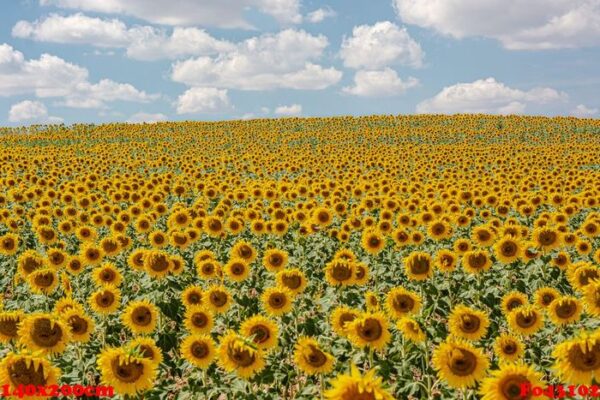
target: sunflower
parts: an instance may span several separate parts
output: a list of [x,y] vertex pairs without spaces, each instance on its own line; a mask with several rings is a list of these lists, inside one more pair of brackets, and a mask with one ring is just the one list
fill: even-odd
[[462,259],[462,266],[464,270],[468,273],[473,274],[477,274],[489,270],[492,264],[490,257],[488,252],[484,250],[471,250],[464,253]]
[[232,301],[232,297],[230,293],[227,288],[221,285],[211,285],[203,294],[203,305],[213,312],[217,314],[224,313],[230,308]]
[[542,252],[547,253],[554,249],[561,246],[562,242],[562,236],[561,232],[555,229],[548,227],[538,227],[533,230],[532,238],[534,243],[536,247],[542,250]]
[[18,333],[20,343],[32,351],[40,351],[41,354],[48,354],[52,355],[64,352],[71,339],[70,328],[59,318],[53,314],[41,313],[33,313],[24,318],[18,328],[17,335]]
[[469,388],[474,386],[484,377],[489,364],[489,361],[482,351],[464,340],[448,337],[446,341],[437,346],[433,352],[432,361],[433,366],[442,380],[446,381],[448,385],[454,388]]
[[153,387],[155,383],[157,374],[157,367],[155,363],[149,359],[129,354],[124,348],[106,348],[99,354],[97,363],[101,376],[101,380],[102,384],[113,387],[116,393],[123,395],[135,396]]
[[597,317],[600,316],[600,280],[594,280],[585,286],[583,293],[583,300],[585,304],[587,312]]
[[416,320],[410,317],[403,317],[398,320],[396,327],[401,333],[403,337],[415,343],[421,343],[425,341],[427,337]]
[[181,298],[184,306],[187,308],[193,305],[201,305],[202,303],[203,289],[199,286],[189,286],[183,290],[181,294]]
[[155,330],[159,314],[158,308],[153,304],[146,300],[142,300],[138,301],[131,301],[127,306],[121,316],[124,325],[134,334],[150,334]]
[[240,378],[249,379],[265,367],[265,361],[263,352],[257,349],[242,337],[231,331],[229,331],[225,336],[221,338],[217,351],[219,365],[227,372],[235,372]]
[[6,343],[13,339],[17,339],[17,335],[18,327],[21,322],[25,317],[25,313],[21,310],[11,311],[1,310],[0,306],[0,343]]
[[507,314],[512,311],[522,306],[530,304],[526,295],[520,292],[516,291],[512,291],[507,293],[502,297],[501,304],[501,308],[504,314]]
[[473,309],[462,305],[458,305],[453,309],[448,318],[449,332],[451,334],[461,338],[477,341],[486,335],[489,324],[489,317],[482,311]]
[[193,334],[208,334],[211,330],[214,325],[214,318],[212,312],[208,309],[202,305],[191,305],[187,307],[184,317],[184,324],[187,330]]
[[50,267],[57,269],[63,268],[68,259],[67,253],[58,248],[54,248],[47,251],[47,260]]
[[533,335],[542,328],[544,321],[543,315],[534,305],[525,305],[509,312],[507,317],[510,328],[515,332],[525,336]]
[[503,333],[496,338],[494,342],[494,351],[497,356],[502,360],[511,362],[515,362],[522,358],[524,354],[524,345],[516,336],[505,333]]
[[482,381],[479,391],[482,400],[518,400],[531,397],[531,394],[526,397],[522,394],[523,387],[527,388],[538,387],[544,387],[546,386],[542,381],[544,375],[534,370],[534,368],[523,363],[501,365],[499,369],[491,371],[489,376]]
[[271,272],[277,272],[282,270],[286,267],[288,260],[288,253],[282,250],[276,249],[269,249],[264,252],[262,262],[266,269]]
[[170,271],[173,275],[177,275],[181,274],[184,270],[185,265],[185,261],[183,257],[179,255],[171,255],[170,258]]
[[221,269],[221,265],[217,261],[212,259],[208,259],[200,262],[197,266],[197,271],[198,275],[201,279],[208,280],[216,278],[219,276]]
[[261,350],[265,350],[273,348],[277,346],[279,329],[276,323],[268,318],[260,315],[256,315],[245,320],[241,325],[240,330],[240,334],[245,337],[251,339],[255,346]]
[[334,363],[334,357],[321,349],[318,343],[315,339],[307,337],[301,337],[297,342],[295,346],[294,356],[294,362],[301,371],[309,375],[313,375],[323,373],[329,373],[333,369]]
[[15,255],[18,250],[19,244],[19,237],[12,233],[7,233],[0,237],[0,255],[9,256]]
[[570,269],[567,272],[567,278],[572,287],[576,290],[583,292],[585,287],[591,282],[600,278],[600,273],[598,267],[590,263],[586,262],[579,262],[572,265]]
[[17,270],[19,274],[22,278],[27,278],[28,275],[34,271],[43,267],[45,263],[44,259],[37,251],[29,249],[22,253],[19,257],[17,263]]
[[95,268],[92,272],[92,278],[96,285],[100,287],[110,284],[118,288],[122,282],[122,275],[114,263],[104,263],[100,266]]
[[205,369],[211,365],[215,358],[216,352],[215,347],[215,343],[209,335],[201,334],[193,334],[186,337],[181,341],[180,348],[180,353],[186,361],[198,368]]
[[67,297],[63,297],[56,301],[55,305],[53,310],[55,314],[61,316],[68,311],[75,309],[83,312],[84,310],[83,306],[75,300],[69,296],[65,296]]
[[[48,359],[38,354],[25,351],[18,353],[10,352],[4,355],[0,363],[0,382],[3,382],[4,390],[9,393],[14,393],[20,388],[26,387],[33,384],[37,386],[49,387],[58,385],[58,381],[61,373],[59,369],[51,364]],[[40,394],[35,397],[39,398],[49,398]]]
[[373,229],[369,229],[364,231],[362,235],[361,242],[362,248],[370,254],[374,255],[379,253],[386,246],[385,237],[383,236],[377,231]]
[[410,280],[421,281],[427,280],[433,276],[433,262],[430,255],[426,253],[422,252],[414,252],[404,259],[404,267],[405,273]]
[[380,307],[380,302],[376,293],[372,291],[367,291],[365,294],[365,304],[368,311],[379,311]]
[[534,294],[534,304],[543,309],[548,307],[552,301],[560,296],[560,292],[554,288],[550,287],[543,287],[536,290]]
[[579,321],[583,308],[580,300],[572,296],[561,296],[552,301],[548,307],[547,311],[551,321],[556,325],[565,325]]
[[427,229],[428,236],[437,241],[438,241],[450,238],[452,235],[452,229],[446,221],[442,220],[432,221],[428,226]]
[[343,286],[350,285],[354,283],[354,263],[343,259],[334,259],[325,265],[325,279],[329,284],[334,286],[339,285]]
[[133,355],[148,359],[152,362],[157,366],[162,362],[163,358],[162,351],[157,345],[154,339],[149,337],[139,336],[132,340],[126,345],[125,350],[129,353],[133,353]]
[[148,240],[153,249],[161,249],[165,247],[169,244],[167,235],[163,232],[161,231],[155,230],[148,235]]
[[331,323],[333,331],[340,336],[347,337],[348,333],[349,324],[360,315],[360,312],[354,309],[350,308],[346,306],[338,306],[332,311],[331,316]]
[[368,283],[369,277],[369,266],[362,262],[354,262],[353,265],[354,273],[353,280],[353,284],[358,285],[364,285]]
[[51,268],[42,268],[34,271],[27,276],[27,280],[31,289],[33,293],[43,294],[47,295],[52,294],[58,285],[58,275],[55,269]]
[[493,247],[495,256],[497,260],[504,264],[510,264],[518,260],[521,256],[521,252],[522,250],[519,241],[515,239],[511,236],[505,236],[494,243]]
[[452,272],[456,269],[457,261],[457,257],[456,253],[450,250],[445,249],[441,249],[436,253],[435,260],[435,266],[442,272],[447,273]]
[[76,255],[72,256],[70,256],[65,266],[66,270],[71,274],[74,275],[78,275],[82,272],[84,271],[84,263],[80,256]]
[[229,261],[224,267],[224,272],[232,281],[237,282],[241,282],[247,279],[250,274],[250,268],[243,259],[239,258],[234,258]]
[[455,241],[453,245],[453,249],[458,255],[462,255],[466,252],[472,249],[472,245],[470,241],[468,239],[464,238],[460,238]]
[[144,269],[150,276],[154,278],[161,279],[165,277],[168,273],[171,268],[171,262],[170,258],[168,254],[159,250],[147,250],[144,259]]
[[144,260],[146,256],[146,249],[138,248],[133,250],[130,254],[127,259],[127,265],[131,267],[134,271],[140,271],[144,270]]
[[364,375],[362,375],[356,366],[352,363],[351,368],[350,375],[343,374],[337,376],[330,382],[331,388],[324,392],[326,400],[346,400],[350,399],[373,400],[393,400],[393,396],[387,391],[383,387],[381,378],[376,376],[376,372],[373,368]]
[[558,344],[554,349],[552,353],[555,360],[554,369],[560,381],[565,382],[569,382],[569,384],[590,385],[595,381],[600,380],[600,339],[597,332],[593,334],[583,333],[577,337]]
[[265,290],[261,296],[261,301],[266,312],[273,316],[279,316],[291,311],[293,306],[293,295],[288,289],[280,287],[270,287]]
[[483,247],[487,247],[491,246],[494,242],[496,238],[495,234],[489,227],[485,226],[478,226],[473,229],[471,235],[472,240],[478,244]]
[[61,317],[70,328],[71,337],[73,341],[84,343],[89,342],[91,335],[95,328],[95,323],[93,319],[88,316],[81,309],[73,308],[64,312]]
[[392,288],[387,294],[385,302],[385,307],[392,317],[397,318],[401,318],[405,316],[417,314],[420,311],[422,303],[421,297],[417,294],[400,287]]
[[361,314],[351,322],[348,325],[347,331],[349,340],[356,346],[361,347],[367,347],[367,346],[376,350],[381,350],[387,345],[391,337],[388,326],[389,324],[385,316],[382,312],[367,312]]
[[231,257],[236,258],[240,258],[246,261],[246,262],[249,265],[256,259],[257,255],[256,251],[249,242],[243,241],[238,241],[231,249]]
[[88,301],[93,311],[99,314],[107,315],[114,313],[118,309],[120,305],[121,295],[120,290],[112,286],[108,285],[98,290],[90,295]]
[[276,280],[277,286],[284,287],[288,289],[292,294],[297,295],[303,292],[307,285],[307,280],[303,272],[298,269],[284,269],[286,270],[279,271],[276,275]]
[[116,238],[112,236],[104,237],[100,242],[100,246],[102,250],[104,255],[109,257],[117,255],[121,250],[120,242]]

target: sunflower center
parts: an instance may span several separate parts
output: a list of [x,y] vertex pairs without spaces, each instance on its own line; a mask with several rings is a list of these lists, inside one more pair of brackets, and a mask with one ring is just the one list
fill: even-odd
[[24,260],[23,265],[23,269],[28,273],[30,273],[37,269],[41,267],[42,265],[36,258],[32,257],[28,257]]
[[375,248],[379,246],[381,242],[381,241],[378,237],[372,236],[369,240],[369,246]]
[[54,275],[50,272],[43,272],[45,273],[37,274],[35,277],[34,281],[36,285],[37,286],[46,288],[51,286],[54,282]]
[[345,281],[351,278],[352,276],[352,271],[350,267],[345,263],[335,263],[335,264],[332,269],[331,273],[333,278],[338,281]]
[[589,281],[595,279],[599,277],[597,270],[593,269],[589,269],[582,272],[579,277],[579,281],[582,286],[584,286],[588,285]]
[[403,313],[407,313],[413,310],[415,303],[413,299],[410,296],[402,294],[395,297],[392,302],[394,309],[398,311]]
[[104,269],[101,275],[101,279],[106,282],[110,282],[114,280],[115,279],[115,275],[113,271],[108,269]]
[[274,293],[269,297],[268,302],[271,307],[277,309],[283,308],[286,305],[287,301],[285,295],[284,295],[280,293]]
[[359,325],[358,332],[359,336],[363,339],[370,342],[378,340],[383,334],[383,330],[381,325],[378,320],[371,318],[367,318],[363,323]]
[[88,328],[88,322],[84,319],[76,315],[72,315],[68,320],[68,323],[71,328],[71,332],[76,335],[81,335],[86,333]]
[[516,318],[516,322],[518,326],[524,328],[528,328],[534,326],[537,320],[537,316],[533,313],[525,314],[519,312]]
[[452,353],[450,358],[448,364],[449,369],[456,375],[461,376],[467,376],[471,374],[475,371],[477,364],[477,359],[475,355],[469,351],[464,349],[455,349]]
[[345,325],[351,322],[355,319],[356,319],[356,315],[355,315],[351,313],[343,313],[342,315],[341,313],[339,320],[342,327],[342,328],[346,326]]
[[296,275],[292,275],[284,274],[282,278],[283,284],[287,287],[293,290],[298,288],[302,285],[302,281],[300,277]]
[[323,352],[317,347],[311,344],[309,345],[310,353],[304,357],[306,362],[312,366],[317,368],[323,366],[327,362],[327,358]]
[[240,254],[242,258],[247,259],[251,257],[252,255],[252,250],[249,246],[245,245],[244,245],[239,248],[239,254]]
[[510,311],[515,309],[523,305],[523,303],[520,299],[514,298],[516,299],[511,299],[507,304],[507,309]]
[[43,368],[41,365],[36,369],[34,363],[29,363],[29,367],[27,363],[22,359],[12,364],[9,368],[9,373],[10,379],[14,386],[23,385],[29,385],[31,384],[37,386],[46,384],[46,380],[44,377],[44,373]]
[[105,251],[110,253],[115,251],[118,249],[118,245],[116,242],[110,241],[106,241],[102,246]]
[[198,359],[201,359],[205,357],[209,354],[209,348],[204,342],[196,341],[192,344],[191,348],[191,352],[194,357]]
[[169,267],[169,263],[167,257],[161,254],[153,258],[152,263],[151,261],[150,267],[153,271],[160,272],[166,271]]
[[507,257],[511,257],[516,255],[517,251],[517,247],[515,243],[511,242],[506,242],[502,245],[501,250],[502,254]]
[[515,354],[517,350],[517,346],[513,343],[506,343],[503,347],[503,352],[508,355],[510,355]]
[[2,242],[2,245],[4,249],[9,250],[13,250],[15,247],[15,241],[11,238],[4,238]]
[[209,297],[212,304],[217,307],[221,307],[225,305],[227,302],[227,296],[225,293],[218,291],[213,291],[210,295]]
[[249,350],[243,347],[239,347],[229,346],[228,349],[228,355],[231,360],[237,365],[241,367],[247,367],[253,364],[256,360],[256,356]]
[[194,313],[191,318],[193,325],[199,328],[205,327],[207,325],[208,321],[208,320],[207,316],[203,313]]
[[600,368],[600,344],[596,344],[588,351],[582,351],[581,346],[576,345],[572,346],[568,353],[568,357],[571,367],[579,371],[591,371]]
[[96,302],[99,306],[103,307],[107,307],[111,306],[114,302],[115,298],[114,294],[109,291],[104,291],[96,297]]
[[111,366],[113,372],[117,379],[123,382],[127,383],[131,383],[135,382],[142,376],[144,371],[144,367],[142,363],[138,362],[121,362],[117,359],[112,361]]
[[269,262],[272,266],[277,267],[281,265],[283,261],[283,258],[278,254],[272,254],[269,258]]
[[366,269],[362,266],[357,266],[357,268],[355,274],[356,278],[358,279],[362,279],[366,274]]
[[18,327],[19,319],[14,317],[9,317],[4,319],[0,320],[0,334],[1,334],[8,337],[16,337],[17,335],[17,331]]
[[33,328],[31,332],[31,337],[35,344],[41,347],[50,348],[54,346],[60,342],[63,337],[63,333],[59,325],[51,321],[47,318],[37,318],[33,324]]
[[236,263],[232,265],[231,270],[232,274],[235,275],[239,276],[244,274],[245,270],[245,268],[243,264],[240,263]]
[[201,296],[199,294],[195,293],[192,293],[187,296],[188,301],[192,304],[199,304],[201,300]]
[[150,346],[146,345],[140,345],[139,347],[140,355],[144,358],[153,359],[154,357],[154,351]]
[[202,268],[202,272],[206,275],[211,275],[213,274],[215,269],[213,264],[211,263],[205,263]]
[[551,245],[555,242],[557,238],[557,234],[555,232],[551,231],[542,231],[539,236],[539,241],[541,245],[547,246]]
[[133,310],[132,315],[132,319],[135,324],[139,326],[145,326],[149,325],[152,321],[152,314],[150,310],[146,307],[144,306],[140,306],[142,307],[137,307]]
[[477,332],[480,326],[480,320],[477,316],[473,315],[464,315],[461,319],[461,330],[466,333],[472,333]]
[[468,257],[468,262],[470,267],[474,269],[480,269],[484,267],[487,261],[487,258],[485,254],[481,253],[476,253],[478,254],[473,254]]
[[270,339],[270,331],[266,326],[262,325],[254,325],[250,330],[251,335],[255,336],[254,337],[253,341],[256,343],[263,343]]
[[555,311],[557,316],[562,319],[567,319],[571,317],[576,313],[577,309],[576,303],[571,300],[567,300],[569,301],[563,301],[556,307]]
[[525,398],[521,393],[521,385],[530,382],[525,376],[518,374],[520,375],[510,375],[501,382],[500,386],[502,393],[506,399],[511,400],[523,399],[525,400],[530,399],[532,395],[529,393]]
[[555,296],[551,294],[547,293],[542,296],[542,303],[546,306],[548,306],[555,298]]

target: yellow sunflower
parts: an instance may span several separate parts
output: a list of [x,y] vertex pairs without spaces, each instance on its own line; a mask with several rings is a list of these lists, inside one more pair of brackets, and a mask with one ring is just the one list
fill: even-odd
[[349,324],[347,330],[349,339],[356,347],[367,347],[367,346],[376,350],[381,350],[387,345],[391,337],[389,330],[389,324],[385,316],[382,312],[365,312],[367,313],[362,313]]
[[376,370],[372,369],[362,376],[356,365],[352,365],[350,375],[343,374],[337,376],[330,382],[331,388],[324,392],[326,400],[347,400],[351,399],[378,400],[394,400],[393,396],[383,387],[381,378],[376,376]]
[[507,314],[516,309],[525,305],[530,304],[526,295],[520,292],[516,291],[512,291],[507,293],[502,297],[501,304],[501,308],[504,314]]
[[146,300],[140,300],[138,301],[131,301],[127,306],[121,316],[124,325],[134,334],[150,334],[155,330],[158,318],[159,318],[159,310],[155,305]]
[[534,304],[543,309],[548,307],[552,302],[554,300],[560,296],[560,292],[554,288],[548,287],[542,287],[537,290],[534,294]]
[[157,345],[154,339],[147,337],[140,336],[130,341],[126,347],[126,351],[133,350],[136,355],[150,360],[157,366],[162,362],[163,358],[162,351]]
[[343,259],[334,259],[325,265],[325,278],[327,282],[331,285],[339,285],[343,286],[350,285],[354,283],[354,263]]
[[580,300],[573,296],[561,296],[552,301],[547,308],[547,312],[551,321],[556,325],[564,325],[573,323],[579,321],[583,308]]
[[585,286],[583,293],[583,300],[585,304],[587,312],[597,317],[600,317],[600,280],[594,280]]
[[243,241],[239,241],[232,247],[231,252],[231,256],[235,258],[241,258],[245,260],[247,264],[251,264],[255,260],[257,255],[256,251],[249,242]]
[[208,259],[200,262],[197,266],[197,271],[198,275],[201,279],[208,280],[216,278],[220,275],[221,265],[217,261],[212,259]]
[[59,279],[56,270],[52,268],[41,268],[35,270],[26,277],[32,292],[35,293],[48,295],[53,293],[56,288],[57,288]]
[[321,349],[318,343],[315,339],[307,337],[301,337],[295,345],[294,358],[294,362],[301,371],[309,375],[313,375],[321,373],[329,373],[333,369],[334,363],[334,357]]
[[214,325],[214,318],[212,313],[209,309],[202,305],[198,304],[199,305],[191,305],[187,307],[184,317],[184,324],[186,328],[190,333],[195,334],[209,334]]
[[410,317],[402,317],[397,322],[396,326],[401,333],[403,337],[415,343],[421,343],[425,341],[427,337],[416,320]]
[[97,286],[102,286],[110,284],[118,288],[122,282],[122,275],[114,263],[104,263],[100,266],[95,268],[92,272],[92,278]]
[[212,285],[204,292],[202,297],[203,305],[214,313],[218,314],[225,313],[230,307],[232,303],[232,297],[230,293],[226,287],[221,285]]
[[522,358],[524,354],[524,346],[522,342],[515,336],[507,333],[503,333],[496,338],[494,342],[494,351],[496,355],[499,359],[511,362],[515,362]]
[[522,249],[519,241],[511,236],[505,236],[494,243],[493,247],[496,258],[499,261],[503,264],[510,264],[516,261],[521,257],[521,253]]
[[[4,356],[0,362],[0,382],[7,386],[6,391],[9,393],[13,393],[20,388],[33,384],[46,387],[57,385],[61,374],[60,370],[51,364],[49,360],[39,354],[26,351],[15,353],[11,351]],[[47,398],[50,396],[44,396],[40,395],[35,398]]]
[[112,386],[116,394],[135,396],[153,387],[156,381],[157,371],[157,365],[149,359],[129,354],[124,348],[106,348],[99,354],[97,362],[101,377],[101,381],[103,385]]
[[458,305],[453,309],[448,318],[449,332],[451,334],[461,338],[477,341],[486,335],[489,324],[489,319],[485,312],[467,307],[463,305]]
[[120,305],[121,295],[120,290],[110,285],[107,285],[96,291],[89,296],[88,301],[93,311],[97,313],[106,315],[114,313],[118,309]]
[[386,297],[385,306],[392,317],[397,318],[401,318],[405,316],[412,315],[419,313],[422,303],[421,297],[417,294],[401,287],[391,288]]
[[282,270],[286,267],[288,260],[288,253],[282,250],[276,249],[267,249],[264,254],[262,261],[264,266],[268,271],[273,272],[277,272]]
[[455,252],[445,249],[441,249],[436,253],[435,260],[435,265],[441,272],[448,273],[452,272],[456,269],[457,263],[458,258]]
[[250,273],[250,268],[243,259],[239,258],[234,258],[229,261],[224,267],[224,271],[228,278],[235,282],[241,282],[245,280],[249,277]]
[[293,307],[293,295],[288,289],[280,287],[270,287],[265,290],[261,296],[261,300],[264,308],[267,313],[274,316],[279,316],[291,311]]
[[147,250],[144,259],[144,269],[150,276],[154,278],[161,279],[165,277],[169,272],[171,268],[171,261],[168,253],[158,250]]
[[510,328],[515,332],[519,334],[528,336],[534,334],[542,328],[544,323],[544,318],[542,313],[533,305],[525,305],[513,310],[508,313],[507,317]]
[[590,385],[595,381],[600,380],[600,338],[598,333],[591,334],[587,333],[582,333],[577,337],[558,344],[554,349],[552,353],[555,360],[554,369],[561,382],[568,382],[569,384]]
[[464,270],[468,273],[473,274],[477,274],[489,270],[492,264],[488,251],[481,250],[471,250],[464,253],[462,259],[462,266]]
[[199,305],[202,303],[203,289],[199,286],[189,286],[183,290],[181,294],[181,298],[183,303],[186,308],[195,305]]
[[532,397],[530,391],[532,387],[543,387],[547,386],[542,382],[543,374],[538,372],[531,366],[521,363],[511,364],[513,363],[501,364],[499,369],[491,371],[489,376],[482,381],[479,391],[482,400],[513,400],[529,398]]
[[199,334],[193,334],[186,337],[181,341],[180,348],[180,353],[186,361],[198,368],[205,369],[211,365],[215,358],[216,353],[215,344],[211,337],[209,335]]
[[265,350],[273,348],[277,346],[279,331],[279,329],[276,323],[270,319],[260,315],[255,315],[245,320],[240,327],[240,334],[245,337],[251,339],[254,344],[258,349]]
[[360,311],[344,306],[338,306],[332,311],[331,316],[331,323],[333,331],[340,336],[347,337],[348,334],[349,324],[360,315]]
[[277,272],[276,276],[276,280],[277,286],[284,287],[288,289],[292,294],[297,295],[303,292],[307,285],[307,280],[304,274],[301,270],[297,269],[285,269]]
[[6,343],[13,339],[17,339],[17,335],[18,327],[21,322],[25,317],[25,313],[21,310],[10,311],[2,310],[0,306],[0,343]]
[[19,325],[17,333],[19,337],[19,342],[32,351],[38,351],[42,354],[47,354],[52,355],[64,352],[67,345],[71,340],[70,328],[59,317],[52,314],[42,313],[34,313],[26,316]]
[[382,251],[386,244],[384,236],[375,229],[368,229],[363,232],[362,236],[361,241],[362,248],[370,254],[374,255]]
[[249,379],[264,368],[266,363],[262,351],[253,346],[252,343],[239,336],[235,332],[229,331],[226,335],[221,338],[217,351],[219,365],[227,372],[235,372],[240,378]]
[[89,342],[91,335],[95,328],[95,324],[94,320],[84,313],[83,310],[77,308],[73,308],[64,312],[61,317],[70,328],[71,337],[73,341],[84,343]]
[[489,364],[489,361],[482,351],[465,341],[457,338],[448,337],[448,339],[435,348],[432,359],[432,363],[435,370],[437,370],[438,376],[450,386],[454,388],[468,388],[473,387],[484,377]]

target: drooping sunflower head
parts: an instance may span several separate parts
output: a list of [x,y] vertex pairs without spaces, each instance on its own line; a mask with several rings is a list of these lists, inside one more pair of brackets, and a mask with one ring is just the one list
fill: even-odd
[[291,311],[293,307],[293,294],[288,289],[281,287],[271,287],[266,289],[261,296],[261,300],[264,308],[267,313],[274,316],[279,316]]
[[101,376],[102,384],[113,387],[116,394],[135,396],[153,387],[154,385],[157,373],[157,366],[150,359],[129,354],[124,348],[106,348],[99,354],[97,363]]
[[524,354],[524,346],[522,342],[515,336],[505,333],[503,333],[496,338],[494,342],[494,351],[497,357],[501,360],[505,360],[510,362],[514,362],[522,358]]
[[454,388],[469,388],[474,386],[484,377],[489,364],[489,360],[480,349],[460,339],[449,337],[447,340],[435,348],[432,359],[433,366],[438,371],[438,376],[450,386]]
[[265,362],[264,355],[261,350],[257,349],[252,343],[235,333],[230,331],[223,337],[222,337],[217,351],[218,359],[220,366],[228,372],[234,372],[242,378],[249,379],[265,367]]
[[422,252],[414,252],[404,259],[404,269],[407,276],[410,280],[421,281],[427,280],[433,276],[433,269],[434,265],[430,255],[426,253]]
[[511,329],[518,334],[529,336],[534,334],[542,328],[544,323],[544,318],[542,313],[533,305],[525,305],[509,312],[507,315],[508,322]]
[[459,305],[453,309],[448,319],[449,330],[451,334],[462,338],[477,341],[486,335],[489,324],[489,319],[485,312],[467,307],[463,305]]
[[131,301],[124,310],[122,317],[123,324],[134,334],[147,334],[151,333],[155,330],[159,313],[158,308],[153,304],[146,300],[140,300],[138,301]]
[[187,307],[184,317],[184,325],[188,331],[194,334],[209,334],[214,325],[214,320],[213,313],[208,308],[200,304],[195,305],[191,305]]
[[560,296],[552,301],[547,308],[547,311],[551,321],[557,325],[564,325],[573,323],[579,321],[583,308],[580,300],[573,296]]
[[40,351],[41,354],[47,354],[51,355],[61,353],[65,351],[67,345],[71,340],[70,328],[66,325],[64,321],[57,316],[52,314],[42,313],[34,313],[25,317],[19,326],[17,333],[19,337],[19,342],[32,351]]
[[78,308],[72,308],[61,314],[61,317],[66,324],[70,329],[71,337],[73,341],[84,343],[88,342],[95,328],[95,324],[94,320],[84,313],[82,309]]
[[404,338],[409,340],[415,343],[421,343],[425,341],[427,337],[416,320],[410,317],[402,317],[397,322],[396,326],[403,336]]
[[391,337],[389,330],[389,324],[385,316],[382,312],[367,312],[361,314],[349,324],[348,328],[347,328],[349,340],[357,347],[369,347],[378,350],[383,349],[388,343]]
[[[48,359],[38,354],[27,351],[23,351],[19,353],[10,352],[4,356],[0,362],[0,381],[9,386],[8,393],[14,393],[15,389],[31,385],[49,387],[57,384],[60,377],[60,370],[52,365]],[[43,396],[37,398],[48,398]]]
[[421,297],[417,294],[400,287],[390,289],[387,295],[385,305],[387,310],[391,315],[392,317],[401,318],[405,316],[417,314],[420,311],[422,303]]
[[498,370],[494,370],[481,382],[481,386],[479,392],[482,396],[482,400],[520,400],[525,398],[522,393],[522,386],[526,385],[529,388],[546,386],[542,381],[543,376],[540,372],[535,371],[533,367],[522,363],[508,364],[502,364]]
[[180,345],[180,353],[186,361],[198,368],[205,369],[209,367],[215,358],[216,353],[215,344],[211,337],[209,335],[201,334],[192,334],[183,339]]
[[334,357],[321,349],[318,343],[315,339],[307,337],[301,337],[295,345],[294,357],[294,361],[297,367],[306,374],[311,375],[330,372],[333,368],[334,362]]
[[343,337],[347,337],[348,334],[349,324],[360,315],[360,311],[344,306],[338,306],[332,311],[331,318],[331,322],[332,328],[335,333]]
[[381,378],[376,376],[376,370],[372,369],[362,376],[356,365],[352,365],[350,375],[342,374],[337,376],[330,382],[331,388],[324,393],[327,400],[342,400],[349,399],[372,400],[393,400],[393,397],[383,386]]

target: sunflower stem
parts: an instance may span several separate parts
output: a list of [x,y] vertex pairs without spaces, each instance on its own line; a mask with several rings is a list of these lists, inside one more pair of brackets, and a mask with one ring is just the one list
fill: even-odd
[[319,375],[320,394],[320,400],[323,400],[324,386],[323,378],[323,374],[321,372]]

